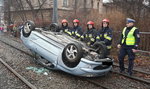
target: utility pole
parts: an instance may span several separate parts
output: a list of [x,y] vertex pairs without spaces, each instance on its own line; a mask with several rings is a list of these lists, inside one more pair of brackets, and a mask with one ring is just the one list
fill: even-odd
[[57,0],[53,0],[53,13],[52,22],[54,23],[58,23],[58,11]]
[[10,6],[11,2],[12,1],[8,0],[8,25],[12,24],[11,23],[11,13],[10,9],[11,5]]
[[79,1],[75,0],[74,8],[75,14],[76,17],[77,7],[77,2]]

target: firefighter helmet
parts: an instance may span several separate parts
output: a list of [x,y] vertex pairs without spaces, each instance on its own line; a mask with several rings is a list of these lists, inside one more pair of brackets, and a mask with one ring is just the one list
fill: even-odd
[[94,22],[92,21],[88,21],[87,25],[94,25]]
[[74,19],[73,22],[74,23],[79,23],[79,20],[78,19]]
[[102,22],[106,22],[109,23],[109,20],[107,19],[103,19]]
[[63,18],[62,23],[68,23],[68,22],[65,18],[64,20]]

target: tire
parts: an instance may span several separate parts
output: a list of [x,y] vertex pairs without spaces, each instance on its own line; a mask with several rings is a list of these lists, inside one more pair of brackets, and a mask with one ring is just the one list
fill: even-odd
[[67,45],[64,49],[62,55],[62,59],[64,63],[66,66],[71,68],[75,67],[79,64],[81,57],[82,59],[83,53],[83,52],[81,44],[77,43],[71,43]]
[[57,32],[59,29],[59,27],[57,23],[52,23],[51,25],[50,23],[49,30],[53,32]]
[[96,42],[93,44],[93,48],[96,49],[98,48],[97,53],[99,54],[99,58],[103,58],[107,57],[107,53],[108,55],[107,51],[107,47],[104,43],[100,42]]
[[22,31],[24,37],[29,37],[29,36],[34,29],[35,29],[35,25],[33,21],[27,21],[27,23],[26,21]]

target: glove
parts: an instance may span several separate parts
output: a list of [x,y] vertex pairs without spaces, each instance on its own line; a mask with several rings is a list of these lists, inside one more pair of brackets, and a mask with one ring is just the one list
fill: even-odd
[[90,46],[92,44],[89,42],[87,42],[87,45]]
[[118,43],[117,48],[119,48],[120,50],[121,47],[120,43],[119,45]]
[[138,45],[136,45],[135,44],[134,49],[137,49],[138,47]]

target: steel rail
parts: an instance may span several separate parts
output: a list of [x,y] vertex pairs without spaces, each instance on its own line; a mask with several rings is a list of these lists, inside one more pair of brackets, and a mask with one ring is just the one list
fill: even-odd
[[140,32],[140,34],[146,34],[150,35],[150,32]]
[[143,79],[138,77],[132,76],[130,76],[126,74],[120,73],[116,71],[111,71],[114,73],[118,73],[116,74],[122,75],[131,79],[132,79],[142,82],[149,84],[150,84],[150,81],[146,80]]
[[140,52],[145,53],[149,53],[150,55],[150,51],[149,51],[137,50]]
[[93,80],[87,79],[89,78],[85,78],[81,80],[86,81],[90,83],[100,87],[104,89],[111,89],[107,87]]
[[[139,68],[134,68],[133,71],[134,71],[145,74],[150,75],[150,72],[146,72],[142,70],[137,69]],[[113,63],[113,66],[115,66],[119,67],[119,64],[117,63]],[[126,70],[128,68],[126,64],[125,67]]]
[[29,87],[32,89],[38,89],[28,81],[18,73],[5,62],[0,58],[0,62],[8,69],[16,76],[22,81]]

